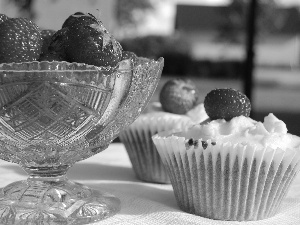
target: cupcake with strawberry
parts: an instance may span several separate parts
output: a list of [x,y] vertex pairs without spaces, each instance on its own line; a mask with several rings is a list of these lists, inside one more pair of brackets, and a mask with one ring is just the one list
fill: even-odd
[[216,89],[207,94],[204,101],[204,107],[210,119],[198,125],[194,125],[188,129],[176,132],[166,131],[153,136],[153,140],[170,177],[178,205],[183,211],[211,219],[240,221],[259,220],[271,217],[277,213],[291,183],[300,169],[300,138],[287,132],[286,124],[271,113],[265,117],[262,123],[249,118],[251,107],[249,99],[239,91],[232,89]]
[[173,79],[166,82],[162,88],[159,95],[160,102],[156,102],[150,103],[139,118],[124,131],[120,135],[120,139],[125,146],[137,178],[143,181],[158,183],[170,183],[170,180],[154,144],[151,138],[155,134],[162,131],[184,128],[203,121],[207,119],[208,117],[204,109],[203,103],[199,103],[199,92],[196,86],[189,80],[177,79]]

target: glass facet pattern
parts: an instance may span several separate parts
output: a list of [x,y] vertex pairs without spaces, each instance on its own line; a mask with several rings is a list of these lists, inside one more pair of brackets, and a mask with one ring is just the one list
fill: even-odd
[[0,189],[0,224],[25,224],[33,222],[37,224],[84,224],[104,219],[118,212],[120,208],[120,202],[116,197],[90,189],[83,185],[69,181],[65,175],[68,169],[75,163],[102,151],[117,137],[120,131],[132,123],[142,111],[151,98],[160,78],[163,66],[163,59],[153,60],[139,58],[136,62],[125,60],[119,63],[118,68],[105,68],[76,63],[58,62],[40,62],[0,64],[0,158],[10,162],[17,163],[30,175],[26,181],[19,181]]

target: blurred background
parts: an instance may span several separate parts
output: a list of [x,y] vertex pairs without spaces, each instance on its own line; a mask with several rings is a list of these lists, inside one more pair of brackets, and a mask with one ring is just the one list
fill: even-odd
[[159,87],[153,97],[152,101],[157,101],[159,91],[166,80],[176,77],[191,79],[196,83],[200,90],[202,99],[212,88],[229,87],[241,90],[252,100],[252,117],[257,120],[262,120],[270,111],[286,123],[290,133],[300,135],[300,0],[108,0],[0,0],[0,12],[10,17],[25,17],[30,18],[42,29],[48,29],[59,30],[68,16],[78,11],[91,13],[101,20],[109,31],[119,40],[124,50],[133,51],[139,56],[157,58],[161,56],[165,58],[165,65]]

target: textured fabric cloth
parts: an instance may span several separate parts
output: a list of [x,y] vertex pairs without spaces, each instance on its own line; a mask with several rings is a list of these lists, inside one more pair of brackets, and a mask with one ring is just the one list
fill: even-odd
[[[92,188],[111,193],[120,198],[121,202],[121,211],[116,215],[100,222],[92,223],[94,225],[98,224],[105,225],[140,225],[171,225],[175,224],[190,225],[248,225],[300,225],[300,175],[297,176],[284,200],[279,214],[272,218],[259,221],[243,222],[223,221],[219,221],[208,219],[182,212],[177,205],[174,196],[171,184],[155,184],[142,182],[136,179],[123,144],[114,143],[110,145],[108,149],[90,158],[75,164],[68,172],[68,178],[72,180],[86,185]],[[0,163],[0,187],[3,187],[14,181],[22,180],[27,178],[26,174],[18,165],[2,161]]]

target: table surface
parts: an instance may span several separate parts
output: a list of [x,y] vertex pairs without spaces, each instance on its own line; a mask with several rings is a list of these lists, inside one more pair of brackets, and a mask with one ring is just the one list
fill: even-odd
[[[300,225],[300,175],[297,176],[290,189],[286,198],[284,199],[280,213],[274,217],[266,220],[246,222],[218,221],[204,218],[183,212],[177,206],[171,185],[146,183],[138,180],[135,176],[123,144],[119,143],[113,143],[104,151],[90,158],[75,164],[68,172],[68,179],[82,183],[92,188],[111,193],[120,198],[121,202],[121,210],[117,215],[102,221],[91,224],[120,224],[124,225],[135,224],[133,225],[142,224],[160,225],[167,224],[193,224],[210,225],[214,224],[219,225],[240,224],[263,225],[267,224],[278,225]],[[10,163],[0,160],[0,186],[2,187],[12,182],[28,178],[26,174],[17,164]]]

